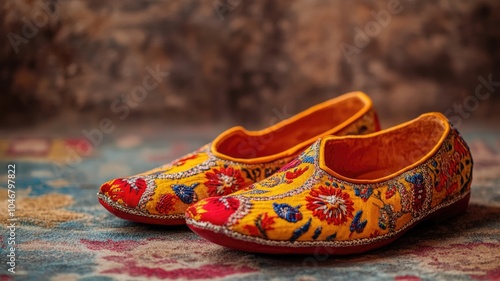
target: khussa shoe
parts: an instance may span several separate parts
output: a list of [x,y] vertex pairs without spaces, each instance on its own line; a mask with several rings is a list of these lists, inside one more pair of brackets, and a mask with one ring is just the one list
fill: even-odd
[[159,168],[130,177],[114,179],[102,185],[98,194],[99,201],[107,210],[121,218],[143,223],[162,224],[184,224],[184,213],[188,206],[206,197],[226,195],[244,188],[271,175],[309,146],[320,137],[333,134],[340,135],[370,133],[380,129],[370,98],[361,92],[354,92],[333,99],[312,107],[301,113],[261,131],[248,131],[241,127],[234,127],[222,133],[213,142],[202,147],[196,151]]
[[443,219],[465,211],[469,201],[473,162],[468,147],[458,132],[453,128],[441,113],[430,113],[388,130],[362,136],[326,137],[318,141],[272,176],[253,185],[249,188],[227,196],[204,199],[186,210],[186,220],[189,227],[200,236],[220,245],[244,251],[267,253],[348,254],[359,253],[383,246],[391,242],[420,222],[431,219]]

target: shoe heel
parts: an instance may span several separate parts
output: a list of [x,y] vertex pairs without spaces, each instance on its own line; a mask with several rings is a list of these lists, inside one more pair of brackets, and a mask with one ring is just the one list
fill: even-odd
[[430,223],[435,224],[440,224],[444,221],[457,216],[465,212],[467,209],[469,203],[470,197],[470,191],[467,195],[458,201],[442,209],[435,212],[432,216],[427,219]]

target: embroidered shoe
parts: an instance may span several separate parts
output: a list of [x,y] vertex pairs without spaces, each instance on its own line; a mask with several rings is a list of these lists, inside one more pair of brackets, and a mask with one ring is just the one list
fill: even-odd
[[186,212],[186,222],[193,231],[210,241],[227,247],[245,251],[266,253],[341,254],[350,254],[363,252],[389,244],[418,223],[427,220],[441,220],[465,211],[469,202],[473,163],[468,147],[456,129],[452,128],[446,118],[441,113],[429,113],[411,121],[381,132],[362,136],[326,137],[319,140],[272,176],[245,189],[226,196],[207,198],[189,207]]
[[338,135],[370,133],[379,130],[378,120],[372,107],[372,103],[368,96],[360,92],[353,92],[314,106],[299,114],[261,131],[248,131],[241,127],[234,127],[224,132],[213,141],[196,151],[159,168],[130,177],[114,179],[102,185],[98,194],[99,201],[107,210],[121,218],[138,222],[157,224],[185,224],[184,213],[188,206],[206,197],[226,195],[244,188],[271,175],[309,146],[320,137],[334,134]]

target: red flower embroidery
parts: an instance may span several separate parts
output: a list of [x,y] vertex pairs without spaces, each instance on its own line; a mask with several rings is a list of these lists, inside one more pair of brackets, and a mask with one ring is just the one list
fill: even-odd
[[396,185],[391,185],[391,187],[390,185],[385,193],[385,198],[388,199],[393,198],[391,197],[395,195],[397,189]]
[[225,224],[230,216],[238,209],[240,205],[240,201],[236,198],[230,197],[211,197],[204,200],[206,201],[205,205],[203,205],[203,209],[207,211],[201,214],[201,221],[208,221],[212,224],[217,225],[221,225]]
[[250,235],[255,236],[261,236],[265,238],[267,238],[267,231],[269,231],[275,229],[271,226],[274,224],[274,219],[275,217],[268,216],[268,215],[267,211],[266,213],[258,215],[255,221],[255,225],[245,225],[245,229],[249,231]]
[[340,225],[346,222],[349,218],[353,218],[352,212],[354,211],[353,202],[350,198],[348,193],[343,193],[340,188],[328,187],[319,186],[321,187],[312,189],[306,199],[308,201],[307,205],[307,209],[313,211],[313,215],[317,217],[321,220],[326,220],[328,224]]
[[286,179],[286,183],[290,184],[291,183],[294,181],[292,180],[300,176],[306,171],[307,171],[309,167],[307,166],[304,168],[295,168],[293,172],[287,171],[285,174]]
[[263,229],[267,231],[269,230],[273,230],[272,224],[274,224],[274,219],[275,217],[268,216],[268,213],[264,213],[262,216],[261,220],[261,224],[262,228]]
[[258,227],[254,225],[245,225],[244,228],[245,229],[249,232],[251,236],[259,236],[260,233]]
[[205,184],[208,188],[209,196],[221,196],[226,195],[239,190],[244,187],[245,181],[241,174],[240,170],[233,169],[232,167],[224,168],[224,167],[219,170],[217,169],[213,169],[213,172],[207,172],[206,175],[207,180]]
[[129,178],[127,179],[116,179],[110,182],[104,184],[101,188],[101,192],[108,195],[111,200],[115,201],[122,200],[124,204],[130,207],[134,208],[137,206],[142,195],[146,189],[147,185],[146,181],[142,178]]
[[161,196],[158,203],[155,208],[156,210],[157,211],[162,214],[167,214],[174,209],[174,207],[176,196],[175,196],[171,194],[166,194]]

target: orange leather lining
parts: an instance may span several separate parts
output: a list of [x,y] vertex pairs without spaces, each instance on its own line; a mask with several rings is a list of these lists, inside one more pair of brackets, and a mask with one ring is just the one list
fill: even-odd
[[351,182],[366,183],[378,182],[391,178],[395,175],[410,169],[425,161],[435,153],[448,134],[450,129],[446,119],[441,113],[428,113],[408,122],[384,131],[364,136],[356,136],[329,138],[322,141],[321,164],[323,169],[335,176]]
[[310,108],[294,116],[266,129],[258,131],[248,131],[241,127],[235,127],[225,132],[215,139],[212,145],[212,152],[218,157],[225,159],[246,163],[257,163],[270,161],[284,157],[293,155],[322,136],[333,134],[362,116],[368,112],[372,107],[371,101],[364,93],[358,92],[353,92],[325,102]]

